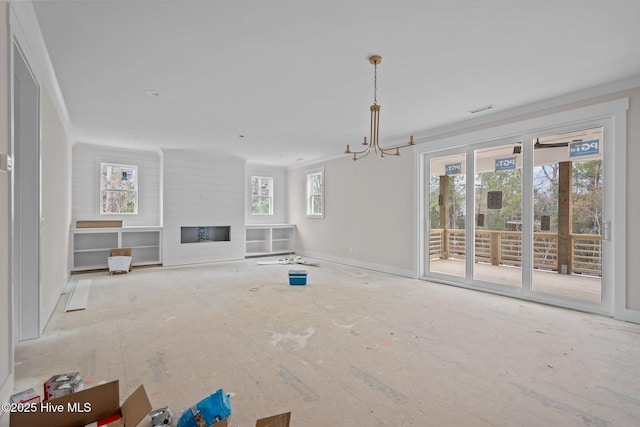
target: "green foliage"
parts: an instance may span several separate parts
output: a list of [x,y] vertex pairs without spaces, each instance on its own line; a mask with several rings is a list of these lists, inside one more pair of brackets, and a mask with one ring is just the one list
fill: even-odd
[[[512,170],[480,173],[475,176],[476,196],[475,201],[476,213],[485,213],[485,219],[484,226],[477,228],[485,230],[521,230],[520,223],[522,216],[522,207],[521,203],[522,199],[521,170]],[[487,199],[489,191],[498,191],[502,192],[502,209],[490,209],[487,205]]]
[[271,202],[270,198],[255,197],[252,201],[251,210],[252,214],[270,214],[271,212],[270,208]]
[[572,218],[573,226],[573,233],[584,234],[601,234],[602,222],[603,180],[602,160],[592,160],[594,161],[575,162],[573,168],[573,192],[572,196],[573,212]]
[[[559,164],[552,164],[550,165],[538,166],[534,168],[534,186],[533,190],[534,194],[534,232],[545,231],[554,233],[558,231],[558,213],[559,183],[558,179],[559,169]],[[542,216],[550,216],[550,230],[544,230],[541,229]]]
[[447,228],[452,229],[465,229],[465,224],[466,204],[465,200],[466,196],[466,181],[465,175],[449,175],[451,176],[439,177],[435,176],[430,178],[430,201],[429,208],[430,214],[431,228],[440,228],[440,208],[439,201],[441,180],[445,179],[449,180],[449,216],[447,220]]
[[439,189],[440,177],[436,176],[431,176],[430,179],[429,207],[429,216],[431,224],[431,228],[440,228],[440,219],[439,196]]
[[[522,216],[522,170],[511,170],[480,173],[475,176],[475,213],[485,214],[484,225],[477,228],[487,230],[521,230],[520,223]],[[572,194],[573,216],[573,233],[601,235],[602,220],[603,182],[602,160],[573,162],[573,189]],[[543,216],[550,216],[551,232],[557,232],[558,217],[559,169],[558,163],[534,167],[534,186],[533,190],[534,204],[534,231],[541,231],[541,220]],[[449,179],[449,217],[447,221],[448,228],[456,229],[464,228],[466,209],[465,200],[466,196],[465,175],[456,175],[447,177],[430,176],[429,209],[431,228],[440,228],[440,211],[439,200],[441,179]],[[487,195],[489,191],[502,191],[502,209],[487,209]]]
[[116,213],[135,213],[135,192],[129,191],[105,191],[102,192],[103,212]]
[[273,179],[270,177],[261,177],[253,176],[251,182],[252,193],[251,198],[251,213],[258,215],[267,215],[272,214],[272,208],[271,203],[273,195],[272,196]]
[[131,214],[136,212],[137,168],[132,166],[104,164],[101,171],[102,175],[101,183],[102,189],[102,212],[106,213],[125,214]]

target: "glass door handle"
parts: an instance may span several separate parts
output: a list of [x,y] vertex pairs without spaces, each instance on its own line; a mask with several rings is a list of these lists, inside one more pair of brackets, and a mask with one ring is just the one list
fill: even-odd
[[603,240],[610,241],[611,241],[611,221],[604,221],[603,224],[603,231],[602,236]]

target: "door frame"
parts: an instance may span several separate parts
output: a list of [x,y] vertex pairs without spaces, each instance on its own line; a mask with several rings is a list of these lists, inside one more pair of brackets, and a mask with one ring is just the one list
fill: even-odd
[[[18,341],[40,337],[40,286],[41,278],[40,265],[41,187],[41,140],[40,117],[40,85],[26,54],[16,37],[12,37],[11,50],[10,88],[11,108],[11,153],[14,159],[13,169],[11,174],[10,241],[11,253],[10,270],[13,305],[13,337]],[[32,107],[34,114],[28,119],[38,127],[33,131],[37,137],[30,148],[32,152],[28,160],[30,166],[29,173],[33,174],[26,180],[19,175],[24,163],[24,150],[20,153],[21,148],[25,142],[21,140],[17,122],[19,116],[15,108],[16,103],[21,100],[15,90],[16,85],[15,76],[17,61],[22,61],[35,90],[35,103]],[[35,236],[26,251],[33,257],[26,262],[20,240],[25,230],[34,232]],[[35,193],[35,206],[24,207],[15,200],[20,197],[19,193]],[[22,280],[22,269],[33,270],[35,267],[36,283],[28,283]],[[37,219],[30,223],[23,223],[22,209],[33,209]]]
[[[480,150],[507,145],[513,145],[521,142],[521,136],[513,135],[508,137],[492,139],[476,144],[467,146],[467,185],[468,189],[467,212],[470,212],[472,221],[468,221],[466,231],[467,235],[474,237],[466,242],[466,251],[472,255],[467,261],[466,268],[469,283],[475,286],[481,286],[498,292],[507,295],[513,295],[520,296],[525,285],[524,280],[524,275],[521,275],[520,287],[507,286],[497,283],[483,281],[475,278],[475,230],[476,225],[475,216],[475,205],[476,195],[475,178],[477,173],[475,169],[476,161],[476,150]],[[523,251],[521,262],[521,270],[525,271],[528,265],[524,250]],[[524,172],[521,177],[522,193],[523,200],[521,200],[523,212],[525,208],[524,201],[525,196],[523,182],[524,184]],[[523,236],[526,231],[521,230]]]
[[[468,161],[468,156],[466,153],[466,147],[456,147],[440,150],[435,150],[422,154],[421,166],[418,170],[421,175],[420,198],[420,211],[418,215],[421,219],[419,225],[419,231],[420,241],[418,250],[419,254],[418,263],[418,274],[419,278],[430,277],[444,283],[462,286],[467,286],[466,278],[467,260],[469,257],[468,253],[465,254],[465,276],[448,275],[436,272],[430,272],[430,257],[426,255],[429,251],[427,250],[429,239],[427,236],[430,231],[429,203],[430,199],[427,195],[430,191],[430,163],[432,159],[445,157],[456,156],[464,157],[462,169],[465,175],[465,206],[467,205],[469,196],[468,189],[468,180],[466,176]],[[465,230],[467,229],[467,225],[468,220],[465,216]]]
[[[419,198],[416,229],[418,233],[418,275],[421,279],[471,288],[574,309],[608,315],[624,320],[639,321],[637,311],[626,309],[626,147],[627,143],[626,126],[629,97],[536,117],[503,125],[451,136],[415,146],[414,151],[417,174],[417,184]],[[603,302],[596,307],[591,304],[575,303],[571,300],[550,298],[539,299],[537,295],[527,291],[512,292],[488,287],[479,288],[470,280],[458,281],[429,274],[425,267],[425,232],[429,214],[425,210],[425,186],[428,170],[428,159],[436,153],[467,151],[467,175],[472,149],[484,144],[511,138],[524,138],[553,130],[575,128],[608,120],[604,159],[605,177],[605,188],[603,221],[610,222],[610,239],[606,244],[607,256],[603,257]],[[523,190],[523,234],[532,232],[533,211],[530,196],[533,190],[524,185]],[[533,167],[533,146],[525,143],[523,149],[524,154],[523,169],[523,182],[531,182]],[[532,248],[523,248],[523,289],[531,286]],[[525,260],[529,266],[525,275]],[[605,293],[605,276],[608,285]],[[470,193],[467,187],[467,199]]]
[[[602,153],[603,169],[603,224],[612,223],[615,201],[611,194],[614,188],[613,183],[616,166],[613,160],[615,155],[614,150],[613,121],[611,116],[564,126],[551,127],[543,130],[523,134],[523,151],[523,178],[532,184],[533,179],[533,168],[535,160],[535,154],[532,142],[534,138],[550,135],[555,135],[583,129],[602,127],[603,131]],[[532,275],[533,253],[533,241],[523,249],[523,255],[531,265],[523,273],[523,284],[526,280],[527,286],[523,288],[523,295],[528,299],[548,304],[555,305],[608,315],[614,315],[614,300],[615,280],[612,269],[614,258],[615,248],[611,246],[612,240],[611,236],[602,235],[602,247],[601,302],[597,303],[580,300],[569,299],[559,296],[534,290],[534,281]],[[523,234],[525,226],[528,233],[533,233],[532,227],[533,221],[533,185],[523,187]]]

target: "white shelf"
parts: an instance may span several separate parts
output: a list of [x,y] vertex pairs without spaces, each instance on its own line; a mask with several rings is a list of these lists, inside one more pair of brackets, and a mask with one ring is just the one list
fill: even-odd
[[122,228],[77,228],[71,230],[73,250],[73,271],[104,269],[108,268],[108,259],[111,249],[122,248],[132,248],[132,266],[162,264],[161,239],[161,227],[124,227]]
[[80,249],[73,251],[76,253],[90,252],[103,251],[110,251],[111,248],[94,248],[90,249]]
[[295,225],[291,224],[263,224],[259,225],[245,225],[246,233],[246,250],[245,255],[246,257],[271,255],[275,254],[292,253],[295,249]]

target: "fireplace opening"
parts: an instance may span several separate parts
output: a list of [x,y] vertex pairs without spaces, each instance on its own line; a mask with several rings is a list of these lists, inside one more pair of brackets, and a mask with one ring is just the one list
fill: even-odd
[[230,241],[230,226],[189,226],[185,227],[181,227],[181,244],[192,243],[221,242]]

